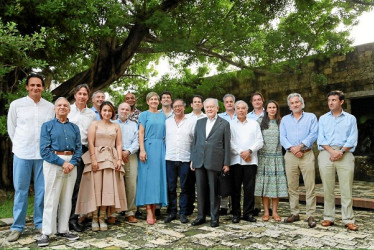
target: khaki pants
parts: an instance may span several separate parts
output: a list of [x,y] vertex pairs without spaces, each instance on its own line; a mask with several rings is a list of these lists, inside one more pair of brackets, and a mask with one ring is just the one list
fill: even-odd
[[335,197],[334,193],[335,185],[335,172],[337,172],[339,182],[339,186],[341,197],[341,205],[342,219],[345,224],[350,223],[354,223],[355,221],[353,210],[352,190],[352,186],[354,174],[354,157],[352,153],[346,152],[340,160],[334,162],[330,161],[330,153],[324,150],[319,153],[318,159],[319,169],[323,185],[324,191],[324,220],[334,221],[335,217]]
[[128,210],[126,212],[126,216],[135,216],[136,207],[135,203],[136,195],[137,182],[138,168],[138,159],[136,154],[133,154],[129,156],[129,162],[123,165],[125,172],[125,186]]
[[306,190],[306,212],[307,218],[313,215],[316,209],[315,184],[315,157],[313,151],[309,151],[304,154],[302,158],[298,158],[290,152],[286,152],[285,157],[284,155],[285,163],[286,173],[288,185],[289,199],[291,214],[296,215],[300,214],[299,203],[299,194],[298,190],[299,186],[299,177],[301,172],[303,177],[304,183]]

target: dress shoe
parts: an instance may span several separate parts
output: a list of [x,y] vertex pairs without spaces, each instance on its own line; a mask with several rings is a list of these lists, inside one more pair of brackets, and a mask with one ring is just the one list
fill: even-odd
[[127,220],[128,218],[128,222],[132,223],[136,223],[139,221],[134,217],[136,216],[128,216]]
[[322,226],[327,227],[334,225],[334,222],[329,220],[323,220],[321,223]]
[[191,224],[193,226],[197,226],[205,223],[207,221],[204,219],[198,219],[198,218],[194,220]]
[[214,220],[210,222],[210,226],[213,227],[218,227],[219,225],[219,221],[218,220]]
[[176,215],[174,214],[169,214],[165,220],[164,219],[164,223],[169,223],[174,220],[176,219]]
[[135,217],[138,218],[142,216],[142,213],[138,207],[137,210],[135,213]]
[[244,217],[243,216],[243,220],[250,222],[255,222],[258,220],[252,216],[254,215],[249,215]]
[[161,212],[159,208],[156,208],[155,211],[155,216],[160,216],[161,214]]
[[358,231],[358,226],[356,224],[352,223],[349,223],[345,224],[345,227],[352,231]]
[[235,215],[232,219],[232,223],[239,223],[240,221],[240,217],[236,216]]
[[180,216],[180,222],[184,224],[187,223],[188,223],[189,220],[188,219],[186,215],[182,214]]
[[77,232],[82,232],[83,230],[83,226],[77,223],[79,222],[76,221],[71,221],[73,222],[69,222],[69,229],[72,230],[76,231]]
[[109,218],[108,216],[107,223],[113,225],[116,223],[116,217],[110,216]]
[[299,221],[300,219],[299,215],[295,215],[291,214],[289,217],[284,219],[284,222],[287,223],[292,223],[296,221]]
[[227,213],[228,209],[226,208],[221,208],[219,212],[219,215],[223,216],[221,215],[227,215]]
[[254,208],[253,213],[254,216],[258,216],[261,211],[261,209],[259,208]]
[[311,229],[312,228],[316,227],[316,222],[313,216],[310,216],[307,221],[308,221],[308,225]]

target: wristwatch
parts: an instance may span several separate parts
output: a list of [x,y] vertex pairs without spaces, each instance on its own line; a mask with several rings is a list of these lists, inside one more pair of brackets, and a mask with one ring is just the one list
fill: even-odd
[[340,150],[344,155],[345,151],[342,147]]
[[254,152],[250,149],[247,150],[251,153],[249,154],[251,154]]

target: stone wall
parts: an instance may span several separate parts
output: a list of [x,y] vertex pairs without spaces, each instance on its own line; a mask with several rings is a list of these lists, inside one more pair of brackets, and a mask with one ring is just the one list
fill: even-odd
[[[316,59],[303,64],[299,73],[256,73],[251,76],[243,76],[242,72],[238,71],[236,75],[230,81],[225,83],[225,89],[227,93],[232,93],[239,99],[246,100],[249,104],[251,93],[258,91],[262,93],[266,100],[274,99],[280,104],[282,115],[288,114],[288,108],[286,99],[289,93],[298,92],[303,96],[306,106],[304,111],[313,112],[319,117],[328,111],[327,100],[326,94],[332,90],[341,90],[347,95],[343,109],[352,114],[351,103],[352,99],[361,98],[374,97],[374,43],[356,46],[353,51],[345,55],[338,55],[327,58]],[[359,180],[374,181],[374,175],[373,156],[356,157],[356,162],[355,179]],[[316,156],[319,151],[315,148]],[[374,108],[367,106],[368,110]]]

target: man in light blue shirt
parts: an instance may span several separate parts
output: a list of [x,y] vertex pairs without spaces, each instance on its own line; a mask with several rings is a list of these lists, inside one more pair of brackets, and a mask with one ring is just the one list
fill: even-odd
[[316,140],[318,135],[318,122],[316,117],[314,114],[302,111],[305,106],[304,101],[300,94],[296,93],[292,93],[287,98],[288,105],[292,113],[283,117],[280,124],[280,140],[281,144],[287,151],[284,157],[285,161],[286,174],[288,183],[289,199],[291,215],[283,221],[290,223],[300,220],[299,197],[298,189],[299,185],[299,177],[301,172],[303,177],[306,190],[306,213],[308,220],[308,226],[312,228],[316,226],[316,223],[313,215],[316,209],[315,184],[315,157],[312,148],[313,144]]
[[251,99],[251,103],[254,109],[250,112],[247,114],[247,118],[255,120],[259,120],[257,119],[260,118],[264,116],[264,107],[263,107],[265,100],[264,102],[264,98],[262,94],[258,92],[256,92],[252,94]]
[[91,109],[95,112],[96,116],[96,120],[101,120],[99,110],[100,112],[100,108],[101,104],[105,101],[105,93],[103,91],[99,90],[97,91],[95,91],[92,96],[92,103],[93,105]]
[[356,118],[352,115],[343,111],[342,106],[344,102],[344,92],[338,91],[331,91],[328,95],[328,104],[330,111],[320,117],[318,139],[317,144],[320,151],[318,158],[319,168],[324,189],[324,219],[321,224],[326,227],[333,225],[335,217],[335,197],[334,193],[335,185],[335,172],[337,172],[338,178],[340,185],[341,203],[342,219],[346,227],[350,230],[357,231],[358,227],[355,223],[355,219],[352,206],[352,186],[354,174],[354,158],[353,153],[357,145],[358,133]]
[[128,118],[131,113],[131,106],[125,102],[119,105],[118,110],[119,117],[115,122],[119,124],[121,128],[122,136],[122,158],[124,165],[125,173],[125,186],[127,201],[127,205],[128,209],[126,212],[126,217],[130,223],[135,223],[138,221],[135,217],[136,208],[135,201],[137,180],[138,170],[138,159],[136,154],[139,150],[138,131],[138,127],[137,122],[133,121]]

